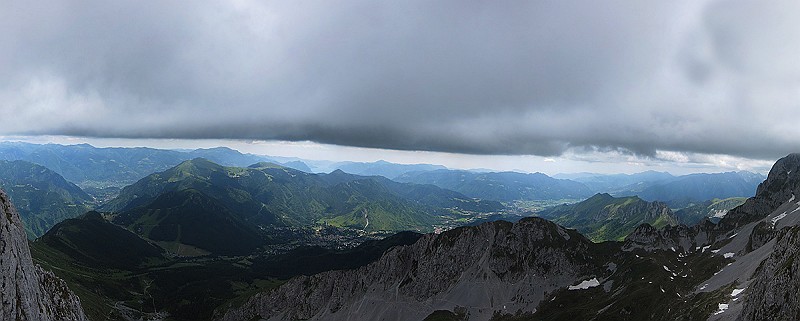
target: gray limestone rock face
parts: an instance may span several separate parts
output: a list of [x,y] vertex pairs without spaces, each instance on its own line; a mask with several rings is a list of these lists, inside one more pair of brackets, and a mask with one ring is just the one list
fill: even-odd
[[77,296],[67,288],[66,283],[51,273],[33,264],[25,231],[17,211],[4,191],[0,190],[0,275],[2,279],[0,283],[0,320],[29,320],[33,321],[66,320],[87,320]]
[[795,226],[781,231],[776,239],[773,251],[757,270],[754,276],[754,280],[747,291],[744,305],[740,320],[798,320],[800,316],[800,269],[800,227]]
[[470,320],[488,320],[496,313],[533,312],[541,301],[558,289],[562,289],[581,280],[600,278],[607,269],[597,262],[606,262],[602,259],[593,257],[589,248],[595,245],[573,230],[567,230],[548,221],[537,218],[527,218],[515,224],[500,221],[452,230],[439,235],[427,234],[412,245],[390,249],[380,260],[355,270],[326,272],[312,276],[302,276],[293,279],[274,291],[260,293],[238,308],[231,309],[223,316],[222,320],[252,320],[260,318],[275,320],[309,319],[314,320],[421,320],[435,310],[451,310],[461,307],[470,315]]
[[698,246],[708,244],[713,241],[714,235],[713,230],[715,226],[710,222],[706,220],[697,225],[690,227],[684,225],[670,226],[666,226],[660,230],[648,224],[644,224],[636,228],[624,241],[623,250],[643,249],[647,251],[662,250],[675,250],[681,252],[691,252],[696,250]]
[[[681,249],[688,252],[701,246],[712,244],[717,241],[726,239],[729,234],[741,229],[751,223],[761,220],[789,201],[800,197],[800,154],[794,153],[786,156],[777,161],[771,169],[765,181],[759,184],[755,196],[747,199],[745,203],[729,211],[721,221],[715,225],[707,220],[691,227],[681,226],[669,226],[659,230],[648,225],[641,225],[627,237],[623,249],[628,250],[639,248],[649,250]],[[773,236],[759,229],[760,233],[755,234],[748,249],[752,250],[769,241]]]
[[769,173],[766,180],[758,186],[755,196],[750,198],[742,205],[728,212],[718,225],[719,230],[729,231],[745,225],[751,222],[759,220],[779,207],[797,195],[800,198],[800,154],[794,153],[786,156],[780,159],[774,164]]

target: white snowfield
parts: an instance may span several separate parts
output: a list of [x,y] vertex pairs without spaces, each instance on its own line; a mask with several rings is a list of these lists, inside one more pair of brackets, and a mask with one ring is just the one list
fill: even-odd
[[718,210],[716,211],[715,211],[712,217],[715,218],[723,218],[728,212],[728,210]]
[[729,305],[727,304],[722,303],[718,304],[718,309],[714,314],[714,315],[718,315],[724,312],[728,309]]
[[570,286],[569,285],[568,290],[583,290],[594,287],[601,285],[597,278],[591,278],[593,279],[583,281],[577,285]]

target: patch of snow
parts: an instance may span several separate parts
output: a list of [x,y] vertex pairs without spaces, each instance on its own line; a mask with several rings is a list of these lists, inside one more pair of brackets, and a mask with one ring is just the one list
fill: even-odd
[[733,234],[733,235],[728,238],[730,239],[736,237],[738,234],[739,233],[737,233]]
[[675,252],[675,248],[674,247],[670,247],[670,250],[674,252]]
[[745,289],[746,288],[741,288],[743,289],[736,289],[732,290],[731,295],[733,297],[735,297],[742,293]]
[[665,270],[669,272],[671,272],[671,271],[668,267],[664,265],[663,267],[664,269]]
[[734,253],[730,252],[723,254],[724,258],[732,258],[734,255]]
[[720,303],[718,306],[718,311],[713,314],[716,315],[723,313],[726,310],[728,309],[729,305],[724,303]]
[[704,284],[699,290],[703,290],[707,288],[708,284]]
[[661,289],[662,293],[665,293],[665,289],[664,291],[663,287],[660,287],[660,291]]
[[785,212],[775,217],[771,220],[772,226],[774,227],[778,221],[786,217],[787,215],[787,213]]
[[568,290],[583,290],[601,285],[597,279],[598,278],[591,278],[593,279],[583,281],[577,285],[571,286],[568,287]]
[[718,211],[714,211],[713,218],[723,218],[728,212],[728,210],[716,210]]
[[721,250],[719,249],[715,249],[717,250],[713,250],[710,252],[715,253],[717,253]]
[[702,249],[702,252],[704,252],[712,246],[710,245],[706,245],[708,246],[704,246]]

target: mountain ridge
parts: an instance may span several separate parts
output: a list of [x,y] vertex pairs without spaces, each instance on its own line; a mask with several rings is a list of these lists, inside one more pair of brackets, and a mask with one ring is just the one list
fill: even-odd
[[501,201],[559,199],[577,199],[593,195],[588,187],[580,183],[568,180],[555,179],[541,173],[533,173],[529,174],[514,172],[501,172],[479,173],[457,170],[437,170],[433,171],[406,173],[396,178],[397,181],[402,182],[421,184],[430,184],[458,192],[471,197]]
[[92,208],[95,202],[94,198],[87,194],[79,187],[67,181],[60,175],[42,166],[24,161],[8,161],[0,160],[0,187],[4,188],[15,204],[23,221],[27,235],[32,239],[42,235],[55,224],[62,220],[79,216]]
[[677,225],[678,219],[666,204],[661,202],[649,202],[635,196],[617,198],[605,193],[599,193],[577,204],[561,205],[540,211],[535,215],[551,220],[556,223],[569,228],[574,228],[594,241],[622,240],[639,225],[646,223],[659,227],[670,225]]

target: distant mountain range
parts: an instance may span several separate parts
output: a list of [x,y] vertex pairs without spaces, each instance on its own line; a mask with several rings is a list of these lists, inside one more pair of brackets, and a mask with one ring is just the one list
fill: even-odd
[[764,177],[758,173],[738,172],[674,176],[667,173],[650,171],[634,174],[601,175],[588,173],[570,174],[561,174],[551,177],[541,173],[491,172],[452,170],[440,165],[422,164],[397,164],[384,161],[370,162],[340,162],[305,160],[293,158],[245,154],[225,147],[191,150],[167,150],[147,148],[97,148],[86,144],[76,145],[38,144],[0,142],[0,159],[29,161],[49,168],[89,192],[100,200],[113,196],[117,188],[133,183],[150,174],[166,170],[184,161],[200,157],[225,166],[245,167],[258,162],[269,162],[309,173],[331,172],[337,170],[363,176],[382,176],[402,182],[421,184],[431,184],[458,192],[470,197],[507,202],[518,200],[541,200],[584,199],[596,193],[608,193],[615,196],[631,196],[636,195],[645,200],[667,202],[673,209],[716,198],[743,197],[752,196],[756,186]]
[[682,207],[688,203],[713,199],[717,198],[721,199],[735,197],[750,197],[754,195],[759,184],[766,178],[762,175],[748,172],[728,172],[724,173],[704,174],[694,174],[677,177],[672,180],[650,186],[641,190],[635,189],[618,193],[623,194],[637,195],[643,199],[652,201],[657,200],[667,202],[674,207]]
[[341,170],[348,173],[366,176],[381,176],[392,179],[410,172],[429,171],[448,169],[445,167],[440,165],[422,164],[400,164],[392,163],[381,160],[374,162],[338,162],[331,165],[332,170]]
[[741,197],[733,197],[735,198],[719,199],[715,199],[690,205],[675,212],[675,215],[678,219],[680,223],[691,226],[699,223],[704,219],[708,219],[716,223],[726,215],[728,211],[744,203],[748,199]]
[[634,174],[616,174],[610,175],[586,173],[570,174],[558,174],[553,177],[568,178],[584,184],[596,193],[608,193],[614,196],[631,196],[635,195],[645,200],[666,202],[673,208],[682,208],[692,204],[714,199],[722,199],[736,197],[748,197],[753,196],[759,183],[765,179],[763,175],[745,171],[718,173],[706,173],[675,176],[665,172],[646,171]]
[[78,216],[88,211],[94,204],[94,199],[77,186],[69,182],[58,174],[42,166],[23,161],[0,161],[0,187],[6,190],[17,207],[21,218],[24,222],[25,230],[29,238],[35,238],[43,234],[54,225],[62,220]]
[[[268,157],[250,154],[243,154],[233,149],[222,147],[192,150],[170,150],[147,148],[99,148],[86,144],[70,145],[47,144],[43,145],[14,142],[0,142],[0,160],[23,160],[44,166],[58,173],[68,180],[83,187],[104,187],[111,186],[120,187],[133,183],[150,174],[168,169],[186,160],[202,157],[227,166],[247,166],[258,162],[273,161]],[[303,169],[308,169],[302,162],[295,162],[289,165]]]
[[646,186],[670,181],[676,178],[676,177],[666,172],[648,171],[632,174],[604,174],[586,173],[564,174],[557,174],[552,177],[562,179],[568,179],[582,183],[596,193],[609,193],[613,194],[622,191],[640,189]]
[[608,193],[614,196],[638,196],[644,200],[665,202],[674,208],[681,208],[696,203],[717,198],[746,197],[754,195],[758,183],[764,179],[763,175],[747,172],[735,172],[674,176],[668,173],[651,171],[634,174],[623,174],[609,175],[582,173],[578,174],[560,174],[553,178],[541,173],[528,174],[515,172],[487,172],[483,173],[468,171],[442,169],[433,171],[411,172],[399,175],[395,181],[434,185],[459,192],[471,197],[508,202],[518,200],[545,200],[584,199],[596,193]]
[[582,199],[592,195],[591,190],[583,184],[574,181],[555,179],[541,173],[528,174],[515,172],[500,172],[480,173],[457,170],[433,170],[435,171],[416,172],[406,173],[394,179],[398,181],[419,184],[430,184],[455,191],[471,197],[500,201],[562,199]]

